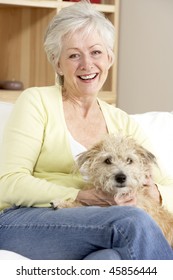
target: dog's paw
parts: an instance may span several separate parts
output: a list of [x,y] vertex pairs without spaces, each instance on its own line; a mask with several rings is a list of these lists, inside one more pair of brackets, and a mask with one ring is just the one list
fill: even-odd
[[80,205],[76,203],[72,200],[64,201],[56,199],[56,200],[51,201],[51,203],[50,203],[52,208],[55,209],[71,208],[77,207],[80,206]]
[[51,204],[50,202],[52,208],[55,209],[57,209],[68,208],[69,202],[68,201],[54,200],[52,202],[51,200]]
[[51,208],[56,209],[58,208],[58,203],[59,205],[60,201],[54,200],[50,202]]

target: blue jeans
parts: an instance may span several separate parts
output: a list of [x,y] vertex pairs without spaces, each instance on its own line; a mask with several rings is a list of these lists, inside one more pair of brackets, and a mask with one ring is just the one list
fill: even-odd
[[0,214],[0,249],[10,250],[23,255],[31,259],[80,260],[85,259],[108,260],[106,259],[116,260],[120,259],[133,260],[151,259],[158,260],[173,260],[173,250],[168,244],[155,222],[142,210],[129,206],[93,207],[84,207],[78,208],[53,210],[50,208],[25,208],[25,207],[9,209]]

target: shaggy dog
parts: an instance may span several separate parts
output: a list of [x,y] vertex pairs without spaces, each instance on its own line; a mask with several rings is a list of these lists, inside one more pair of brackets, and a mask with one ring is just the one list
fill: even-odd
[[[78,155],[77,164],[78,168],[88,183],[88,188],[93,188],[100,189],[113,195],[114,196],[121,196],[133,194],[135,193],[137,198],[137,207],[141,208],[148,212],[159,225],[168,241],[173,248],[173,215],[170,213],[162,206],[153,199],[149,191],[149,186],[144,186],[144,182],[148,176],[152,176],[152,168],[157,165],[156,159],[154,155],[140,145],[133,139],[129,137],[117,136],[110,135],[112,136],[107,136],[100,142],[87,151]],[[81,204],[70,201],[65,202],[60,202],[53,204],[58,208],[83,206]]]

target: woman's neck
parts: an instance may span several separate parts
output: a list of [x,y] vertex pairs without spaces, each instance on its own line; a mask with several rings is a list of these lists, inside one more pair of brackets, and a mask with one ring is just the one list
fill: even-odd
[[74,95],[66,94],[64,95],[63,96],[63,103],[67,106],[74,110],[83,116],[83,118],[85,118],[91,113],[94,111],[99,109],[99,105],[96,96],[79,96],[79,97]]

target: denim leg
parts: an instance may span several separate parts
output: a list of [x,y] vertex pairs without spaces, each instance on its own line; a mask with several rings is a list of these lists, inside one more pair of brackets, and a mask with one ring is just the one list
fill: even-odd
[[[160,229],[152,219],[142,210],[132,207],[113,206],[108,208],[96,207],[85,207],[53,210],[49,208],[23,208],[9,209],[0,215],[0,249],[11,250],[32,259],[47,259],[78,260],[87,258],[88,255],[94,253],[93,258],[95,260],[95,254],[102,254],[104,249],[111,249],[115,251],[116,259],[118,255],[122,259],[130,260],[141,259],[169,259],[173,260],[173,251],[163,236]],[[115,257],[111,256],[111,259]]]

